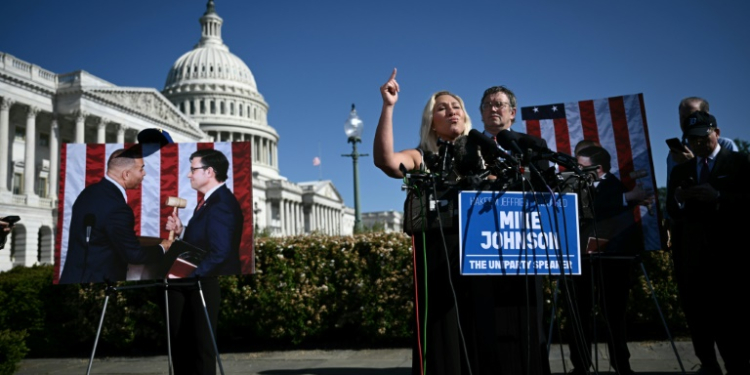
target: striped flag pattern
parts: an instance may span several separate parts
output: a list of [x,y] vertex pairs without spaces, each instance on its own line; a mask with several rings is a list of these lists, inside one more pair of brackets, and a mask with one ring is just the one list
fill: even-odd
[[[583,139],[599,142],[612,156],[612,167],[611,172],[623,182],[627,189],[631,189],[638,183],[642,184],[643,190],[657,192],[650,146],[643,94],[634,94],[594,100],[524,107],[520,109],[526,133],[545,139],[551,150],[572,155],[576,144]],[[643,230],[645,250],[660,250],[661,246],[658,215],[658,202],[650,208],[641,205],[634,213]]]
[[[180,219],[187,226],[197,203],[199,193],[191,187],[187,176],[190,169],[189,156],[198,149],[215,149],[225,153],[230,164],[226,186],[233,191],[239,202],[244,216],[244,224],[240,249],[240,257],[243,274],[254,273],[252,182],[251,142],[218,142],[214,143],[174,143],[165,145],[160,148],[158,144],[142,144],[146,174],[140,188],[127,190],[128,202],[135,215],[135,231],[137,236],[168,238],[169,233],[165,228],[167,219],[175,208],[164,205],[169,197],[179,197],[187,200],[186,208],[178,210]],[[104,177],[106,170],[106,163],[113,151],[133,144],[76,144],[65,144],[61,151],[57,233],[55,240],[55,259],[54,282],[58,280],[65,263],[73,204],[80,193],[86,186],[98,182]]]

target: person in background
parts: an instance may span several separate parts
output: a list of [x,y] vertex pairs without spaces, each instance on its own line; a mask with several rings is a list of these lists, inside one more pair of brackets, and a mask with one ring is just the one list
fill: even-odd
[[[632,210],[623,198],[626,188],[618,178],[610,172],[611,166],[611,156],[605,149],[599,146],[580,147],[576,147],[576,157],[581,167],[597,166],[596,177],[591,190],[582,193],[593,195],[593,220],[583,220],[581,233],[582,241],[581,249],[587,249],[589,254],[584,255],[580,275],[569,278],[573,290],[567,289],[572,296],[571,300],[575,306],[568,311],[569,321],[572,326],[569,330],[570,358],[574,368],[571,374],[587,374],[592,362],[590,357],[592,338],[606,336],[609,350],[610,364],[617,374],[633,374],[629,361],[630,355],[627,345],[625,315],[630,287],[634,281],[633,276],[634,256],[642,247]],[[605,329],[598,329],[592,302],[598,306],[605,323]],[[595,328],[599,334],[593,335]]]
[[714,116],[704,111],[696,111],[686,116],[682,124],[683,138],[687,140],[693,158],[675,166],[668,180],[667,193],[667,210],[673,223],[673,261],[680,299],[690,331],[695,353],[701,362],[700,374],[722,374],[716,357],[714,343],[718,348],[728,374],[750,374],[750,341],[741,338],[749,337],[750,328],[743,296],[736,286],[746,284],[746,269],[750,256],[737,239],[747,228],[747,221],[738,219],[750,211],[750,156],[723,147],[720,142],[720,129]]

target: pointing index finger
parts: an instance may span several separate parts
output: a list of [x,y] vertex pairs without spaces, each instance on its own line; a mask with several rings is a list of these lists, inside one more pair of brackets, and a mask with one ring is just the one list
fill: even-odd
[[392,73],[389,79],[390,80],[395,80],[397,72],[397,70],[398,69],[394,68]]

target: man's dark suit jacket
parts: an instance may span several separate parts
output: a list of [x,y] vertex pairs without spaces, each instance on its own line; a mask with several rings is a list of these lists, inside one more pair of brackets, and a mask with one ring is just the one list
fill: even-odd
[[582,249],[586,248],[589,237],[599,238],[608,240],[605,248],[599,251],[607,253],[621,255],[638,253],[643,248],[642,236],[636,227],[633,212],[633,207],[624,205],[623,196],[627,190],[620,180],[611,173],[606,173],[599,181],[593,192],[593,200],[594,212],[596,221],[583,221],[584,227],[582,239]]
[[202,276],[233,275],[241,273],[239,250],[244,220],[240,205],[234,195],[224,184],[211,194],[202,207],[193,215],[185,229],[183,240],[208,252],[191,276]]
[[[126,279],[128,264],[143,264],[161,262],[164,256],[164,252],[161,246],[140,246],[134,228],[134,215],[117,186],[104,177],[100,182],[88,186],[79,194],[73,206],[70,224],[68,248],[66,258],[59,283],[73,283],[115,281],[122,281]],[[86,244],[86,224],[85,219],[88,214],[93,220],[94,224],[91,228],[90,242]]]
[[[734,265],[746,267],[747,251],[737,252],[738,238],[748,229],[747,220],[740,219],[750,211],[750,156],[722,148],[717,155],[709,177],[708,183],[721,194],[717,202],[709,203],[688,201],[681,210],[675,199],[675,191],[678,186],[698,180],[697,171],[697,158],[675,166],[669,180],[667,199],[667,209],[671,218],[675,220],[676,227],[673,235],[675,263],[679,259],[687,262],[689,268],[697,267],[707,269],[712,265],[721,268],[721,272],[727,272],[726,267]],[[698,234],[711,235],[711,246],[699,245],[695,240]],[[698,250],[695,246],[703,247]]]

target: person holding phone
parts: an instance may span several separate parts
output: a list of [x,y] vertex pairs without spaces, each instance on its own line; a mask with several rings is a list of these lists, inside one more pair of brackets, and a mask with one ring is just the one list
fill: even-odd
[[[667,157],[667,184],[673,168],[677,165],[692,160],[695,156],[686,137],[683,136],[682,139],[672,138],[667,140],[670,151]],[[685,119],[693,113],[698,111],[702,111],[710,113],[708,100],[698,97],[687,97],[682,100],[678,107],[679,121],[681,130],[684,134],[685,129],[684,126]],[[737,153],[740,149],[730,138],[718,137],[718,142],[721,147]]]
[[714,348],[716,344],[729,374],[750,374],[750,346],[746,340],[736,340],[750,334],[750,323],[747,319],[743,296],[732,286],[745,284],[746,266],[750,260],[749,254],[736,238],[747,229],[747,222],[738,218],[750,211],[750,157],[723,147],[719,141],[720,130],[715,117],[704,111],[697,111],[687,116],[683,124],[683,138],[688,140],[693,158],[674,167],[667,185],[667,209],[674,225],[672,254],[680,301],[688,324],[695,353],[701,363],[701,374],[722,374]]

